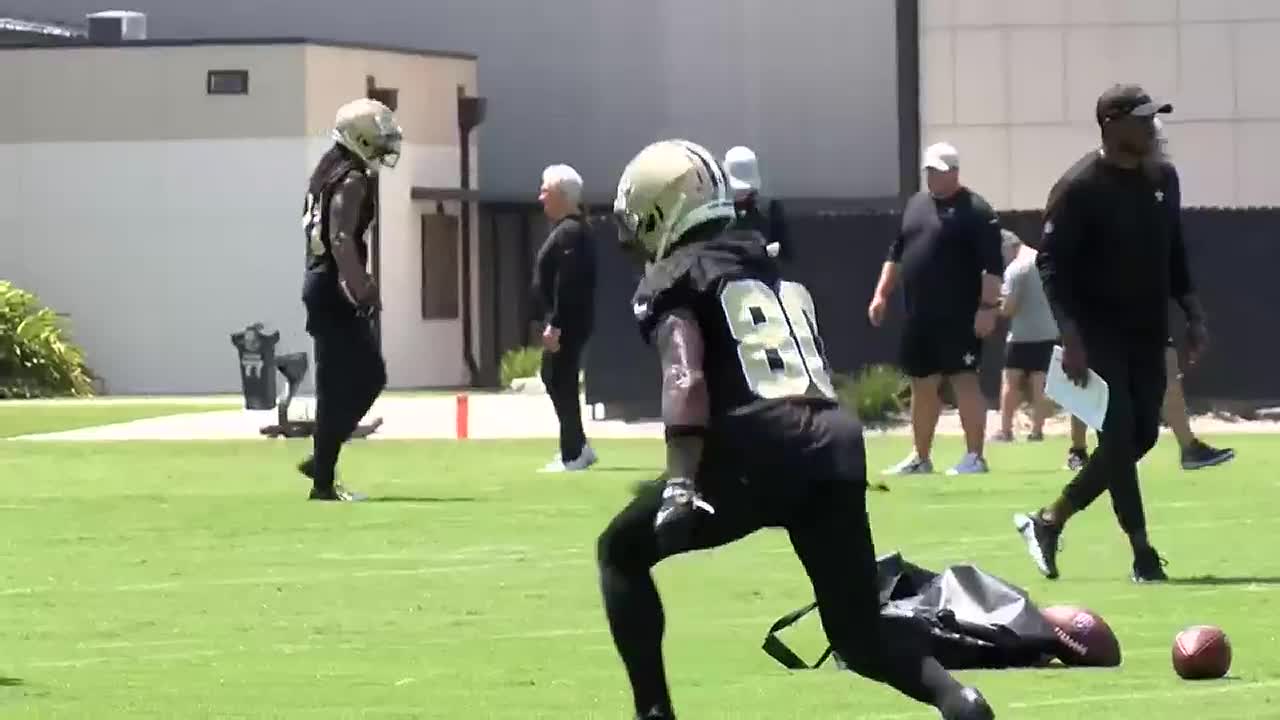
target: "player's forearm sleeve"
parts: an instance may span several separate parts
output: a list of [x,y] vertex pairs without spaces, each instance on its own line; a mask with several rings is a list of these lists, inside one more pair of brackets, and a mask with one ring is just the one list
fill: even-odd
[[364,293],[367,275],[356,248],[356,233],[360,212],[365,199],[366,187],[363,178],[353,175],[343,181],[334,194],[329,207],[329,226],[331,230],[331,249],[342,280],[352,292],[359,297]]
[[705,432],[710,416],[709,397],[704,374],[704,340],[696,319],[688,310],[680,309],[661,317],[654,333],[655,344],[658,348],[662,370],[662,415],[666,431],[668,476],[674,478],[694,478],[701,460]]
[[655,330],[655,343],[658,349],[662,371],[662,415],[664,423],[668,428],[705,428],[709,420],[709,397],[704,376],[704,340],[696,319],[690,311],[682,309],[671,312],[661,318]]

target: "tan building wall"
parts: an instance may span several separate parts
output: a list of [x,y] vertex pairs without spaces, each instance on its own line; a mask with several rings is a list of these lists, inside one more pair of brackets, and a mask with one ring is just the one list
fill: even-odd
[[1172,151],[1182,176],[1184,205],[1227,206],[1280,205],[1280,186],[1269,179],[1280,156],[1280,90],[1270,75],[1280,58],[1280,2],[1257,0],[921,0],[921,89],[923,142],[947,139],[959,147],[966,181],[999,208],[1041,208],[1051,185],[1071,163],[1100,142],[1093,114],[1097,95],[1114,82],[1137,82],[1174,103],[1175,111],[1166,121]]
[[[0,50],[0,95],[8,109],[5,122],[0,123],[0,143],[123,141],[158,141],[196,139],[299,137],[305,124],[304,48],[292,45],[252,46],[200,46],[78,47]],[[206,95],[206,74],[208,69],[248,69],[251,80],[249,96]]]
[[[281,331],[280,351],[310,350],[300,297],[303,243],[299,221],[305,183],[315,161],[329,145],[328,129],[338,105],[365,92],[365,74],[375,74],[380,86],[398,86],[406,137],[402,165],[383,174],[382,272],[384,305],[383,334],[391,385],[401,388],[463,383],[460,321],[424,321],[420,319],[421,261],[419,222],[410,202],[411,186],[453,187],[459,180],[455,104],[457,82],[475,86],[473,61],[299,44],[158,45],[0,50],[0,92],[18,119],[0,124],[0,275],[40,294],[46,302],[71,315],[75,334],[112,393],[187,393],[236,391],[239,380],[229,334],[257,320]],[[206,95],[206,74],[209,69],[249,70],[249,95]]]

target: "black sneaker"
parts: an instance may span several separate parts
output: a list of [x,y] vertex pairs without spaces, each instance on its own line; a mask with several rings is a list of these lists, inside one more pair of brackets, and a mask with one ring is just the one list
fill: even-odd
[[954,696],[943,702],[939,709],[943,720],[994,720],[995,716],[994,711],[979,691],[974,688],[966,687]]
[[636,720],[677,720],[673,710],[656,707],[643,713],[639,713],[635,716]]
[[1061,533],[1061,528],[1053,526],[1043,520],[1039,512],[1016,514],[1013,519],[1015,527],[1026,542],[1029,553],[1038,570],[1049,579],[1055,579],[1059,576],[1056,561]]
[[1133,565],[1132,580],[1136,583],[1151,583],[1168,581],[1168,577],[1164,570],[1168,563],[1153,547],[1149,547],[1136,552]]
[[1222,464],[1234,459],[1235,451],[1231,448],[1215,448],[1204,443],[1198,439],[1194,439],[1190,446],[1181,452],[1181,465],[1184,470],[1194,470]]
[[1078,448],[1070,448],[1066,464],[1065,469],[1072,471],[1079,471],[1084,467],[1088,460],[1088,453],[1086,449]]
[[349,502],[356,502],[368,499],[363,494],[356,492],[350,491],[339,485],[325,487],[313,487],[309,496],[309,500],[326,501]]
[[674,554],[688,549],[700,513],[715,514],[715,509],[697,491],[692,482],[688,480],[668,480],[663,492],[662,503],[655,516],[654,525],[660,548],[665,554]]
[[309,479],[314,480],[315,478],[315,461],[314,456],[310,456],[298,463],[296,467],[299,472]]

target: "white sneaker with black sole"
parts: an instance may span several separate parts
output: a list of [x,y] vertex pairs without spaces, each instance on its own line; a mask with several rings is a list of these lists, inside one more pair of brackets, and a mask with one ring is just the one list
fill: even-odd
[[576,472],[586,470],[597,462],[598,458],[589,445],[584,445],[578,457],[568,462],[564,462],[559,456],[538,471],[541,473]]
[[930,460],[920,458],[917,453],[912,453],[912,455],[895,465],[883,471],[881,475],[890,476],[894,475],[899,476],[906,475],[929,474],[934,472],[932,464]]
[[1048,579],[1056,579],[1059,575],[1056,560],[1060,540],[1061,530],[1050,525],[1042,519],[1038,513],[1019,513],[1014,515],[1013,520],[1015,527],[1024,540],[1031,558],[1039,571]]

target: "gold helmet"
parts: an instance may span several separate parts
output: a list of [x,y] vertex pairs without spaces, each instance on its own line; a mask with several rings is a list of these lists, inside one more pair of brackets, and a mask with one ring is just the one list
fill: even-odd
[[619,181],[613,213],[620,226],[620,240],[625,250],[648,261],[656,261],[668,254],[672,245],[691,228],[711,220],[734,218],[734,209],[731,192],[723,169],[711,153],[695,143],[676,139],[654,143],[641,150],[626,166]]
[[381,102],[368,98],[361,98],[343,105],[337,112],[332,136],[334,140],[355,154],[372,170],[376,170],[379,163],[391,169],[397,164],[401,152],[402,130],[395,120],[393,112]]

